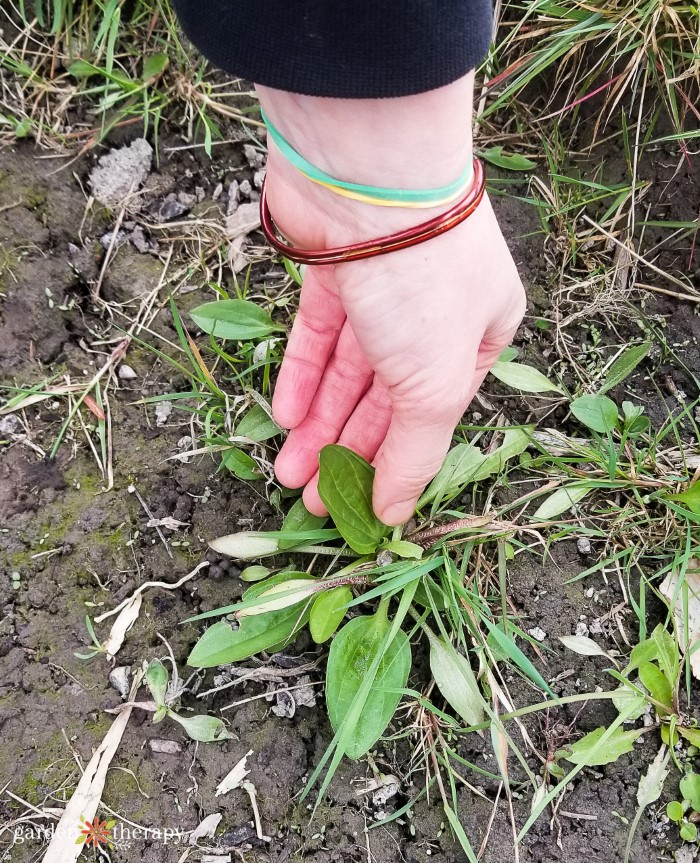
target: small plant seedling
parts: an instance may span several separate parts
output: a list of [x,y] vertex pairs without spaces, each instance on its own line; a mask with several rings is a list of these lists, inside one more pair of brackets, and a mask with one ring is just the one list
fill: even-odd
[[687,842],[696,842],[698,838],[698,830],[697,825],[700,821],[700,774],[690,771],[684,775],[679,784],[681,799],[672,801],[667,805],[666,812],[669,819],[678,825],[680,837]]

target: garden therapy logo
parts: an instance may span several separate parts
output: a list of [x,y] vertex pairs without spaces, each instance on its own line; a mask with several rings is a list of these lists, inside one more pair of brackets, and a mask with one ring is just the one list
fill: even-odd
[[86,820],[82,815],[80,820],[82,827],[80,834],[76,840],[76,844],[83,844],[91,846],[95,849],[99,847],[105,847],[114,848],[111,832],[116,822],[116,820],[102,821],[96,816],[92,821]]

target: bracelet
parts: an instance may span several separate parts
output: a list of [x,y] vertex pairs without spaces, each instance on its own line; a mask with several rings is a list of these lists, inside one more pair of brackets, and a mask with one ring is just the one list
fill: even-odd
[[472,182],[473,170],[471,160],[463,172],[454,182],[444,186],[431,189],[398,189],[358,184],[336,179],[311,163],[291,145],[278,129],[272,124],[261,108],[261,114],[270,136],[286,160],[309,180],[322,186],[339,195],[377,206],[383,206],[409,208],[424,208],[446,205],[459,198],[466,193]]
[[476,209],[483,198],[485,190],[485,175],[483,165],[478,158],[473,158],[473,184],[464,198],[444,213],[430,220],[413,227],[376,239],[334,248],[313,250],[298,248],[279,238],[277,229],[267,203],[266,184],[263,183],[260,202],[261,228],[269,244],[277,251],[287,258],[297,263],[306,264],[334,264],[370,258],[407,248],[429,240],[446,232],[467,219]]

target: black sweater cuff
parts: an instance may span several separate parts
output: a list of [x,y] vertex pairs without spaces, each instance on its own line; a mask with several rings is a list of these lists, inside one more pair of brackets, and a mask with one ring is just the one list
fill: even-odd
[[489,48],[492,24],[491,0],[172,0],[186,34],[208,59],[230,74],[267,86],[308,95],[350,98],[372,98],[406,96],[444,86],[463,76],[480,62]]

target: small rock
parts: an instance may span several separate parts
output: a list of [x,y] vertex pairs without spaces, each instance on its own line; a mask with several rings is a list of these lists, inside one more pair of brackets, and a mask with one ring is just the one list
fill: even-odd
[[[113,209],[119,207],[125,199],[142,185],[151,169],[153,151],[149,143],[140,137],[127,146],[112,150],[101,158],[89,176],[89,184],[94,196],[102,205]],[[132,211],[139,208],[140,202],[136,196],[128,207]]]
[[212,200],[216,202],[221,195],[223,191],[223,185],[220,181],[214,189],[212,195]]
[[387,566],[392,563],[394,559],[392,553],[387,550],[383,550],[377,555],[376,560],[376,565],[379,567],[383,566]]
[[177,194],[177,200],[189,210],[194,206],[197,201],[196,195],[182,191]]
[[253,183],[256,189],[261,190],[262,188],[266,172],[263,168],[260,170],[255,172],[253,180]]
[[1,418],[0,419],[0,434],[4,435],[7,434],[15,434],[21,429],[22,425],[20,417],[15,414],[9,414]]
[[128,696],[130,687],[129,680],[130,669],[126,666],[120,666],[114,668],[109,674],[108,679],[110,684],[120,695],[124,700]]
[[603,628],[601,622],[599,618],[595,618],[590,624],[589,629],[589,634],[603,634]]
[[124,245],[128,240],[128,236],[126,232],[120,229],[117,233],[116,238],[113,245],[114,231],[108,231],[100,237],[100,243],[105,250],[107,250],[111,247],[117,249]]
[[239,182],[234,179],[231,183],[228,189],[228,198],[227,211],[226,215],[230,216],[234,214],[238,208],[241,196]]
[[589,628],[584,620],[582,620],[577,623],[575,630],[575,634],[578,636],[588,637],[589,633]]
[[124,363],[121,363],[118,369],[118,378],[122,380],[133,380],[137,378],[137,374],[132,367]]
[[532,637],[539,642],[543,642],[547,637],[547,633],[542,629],[538,626],[528,630],[528,634]]
[[138,225],[133,230],[130,235],[130,239],[135,248],[143,255],[152,251],[157,252],[159,249],[159,242],[146,234],[146,232],[142,226]]
[[250,167],[257,170],[263,166],[265,159],[265,155],[250,144],[245,144],[243,148],[245,157]]
[[283,718],[293,718],[296,708],[296,704],[294,698],[290,692],[282,690],[276,693],[276,704],[271,708],[271,712],[277,716]]
[[172,755],[179,755],[182,751],[182,747],[178,742],[164,739],[149,739],[148,743],[150,750],[156,753]]
[[241,182],[239,187],[240,195],[241,196],[249,199],[252,193],[252,187],[250,181],[246,179]]
[[577,541],[577,549],[579,553],[583,556],[587,556],[591,554],[591,544],[590,540],[586,537],[580,537]]
[[695,859],[695,850],[689,845],[684,845],[675,851],[674,859],[675,863],[692,863]]
[[148,208],[148,213],[156,222],[161,223],[170,221],[186,213],[190,208],[177,199],[175,193],[171,193],[164,198],[156,199]]
[[204,188],[200,186],[195,186],[195,196],[197,203],[201,203],[205,199],[206,195]]
[[173,410],[173,405],[169,402],[161,402],[156,404],[155,410],[156,420],[156,426],[161,427],[165,425]]

